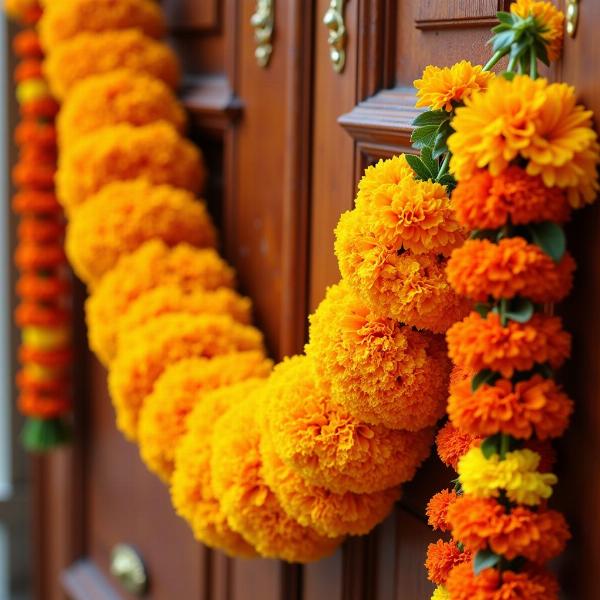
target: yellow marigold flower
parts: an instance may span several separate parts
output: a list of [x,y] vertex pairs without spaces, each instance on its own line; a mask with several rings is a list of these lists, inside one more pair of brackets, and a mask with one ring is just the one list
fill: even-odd
[[212,486],[211,462],[213,430],[216,422],[231,408],[244,401],[260,386],[265,384],[259,379],[251,379],[246,381],[208,392],[203,397],[201,403],[197,403],[187,419],[187,431],[181,440],[175,451],[175,468],[171,481],[171,498],[176,512],[189,523],[196,539],[211,547],[217,548],[232,556],[252,558],[256,555],[256,550],[239,534],[232,530]]
[[116,336],[118,329],[118,322],[131,303],[141,295],[159,285],[173,285],[181,287],[183,291],[203,290],[210,291],[223,287],[234,287],[234,272],[213,249],[200,250],[181,243],[171,250],[159,240],[152,240],[144,244],[135,252],[122,258],[113,269],[105,275],[86,303],[86,313],[90,346],[104,364],[108,364],[116,352]]
[[305,356],[296,356],[277,365],[263,392],[264,398],[262,425],[272,437],[273,443],[280,458],[310,483],[340,494],[347,492],[372,493],[396,486],[411,479],[419,466],[429,453],[432,440],[432,430],[426,429],[415,432],[389,429],[380,425],[369,425],[353,416],[350,410],[334,401],[329,391],[318,386],[315,380],[313,361]]
[[73,215],[68,226],[66,236],[66,253],[77,275],[93,289],[106,272],[113,268],[121,256],[131,253],[147,241],[156,238],[173,247],[182,241],[198,247],[213,247],[216,243],[216,231],[204,204],[187,191],[166,185],[154,186],[145,179],[111,183],[87,200]]
[[28,79],[16,85],[16,97],[19,104],[24,104],[45,98],[50,98],[51,94],[47,82],[43,79],[34,78],[36,79]]
[[4,9],[9,16],[15,19],[19,20],[23,18],[27,12],[36,9],[38,6],[38,0],[4,0]]
[[22,327],[21,331],[22,341],[25,346],[38,350],[45,351],[50,351],[68,347],[71,342],[71,325],[67,326],[57,327],[30,326]]
[[186,121],[185,113],[173,92],[164,82],[149,75],[125,69],[121,69],[86,78],[76,85],[62,106],[57,122],[59,143],[62,148],[70,147],[83,136],[101,128],[122,123],[138,126],[147,125],[159,120],[169,122],[180,132],[184,129]]
[[414,177],[414,173],[412,169],[409,165],[404,154],[400,154],[387,159],[380,159],[376,165],[372,165],[366,168],[364,175],[358,185],[358,194],[356,200],[356,208],[370,207],[372,194],[382,185],[393,184],[398,184],[405,179],[409,177]]
[[531,16],[535,17],[536,21],[546,29],[542,36],[548,44],[547,48],[549,60],[553,61],[558,59],[562,49],[564,30],[564,16],[563,12],[556,8],[551,2],[534,0],[517,0],[511,4],[510,9],[512,13],[524,18]]
[[438,586],[434,591],[431,600],[451,600],[449,593],[446,587],[444,586]]
[[191,142],[181,137],[171,125],[165,122],[157,122],[143,127],[135,127],[125,124],[116,125],[99,130],[84,137],[62,154],[56,178],[57,194],[62,206],[70,213],[109,183],[143,178],[156,185],[166,184],[196,193],[202,188],[205,173],[201,153]]
[[435,424],[445,411],[450,365],[443,339],[428,333],[417,332],[393,319],[372,312],[362,300],[342,282],[328,289],[326,296],[310,320],[310,341],[306,348],[307,355],[313,360],[318,378],[325,385],[330,385],[333,399],[342,404],[356,417],[374,425],[383,425],[390,428],[416,431]]
[[57,45],[83,32],[98,33],[110,30],[116,30],[134,28],[138,29],[148,36],[157,38],[162,36],[165,31],[165,25],[161,7],[152,0],[53,0],[46,3],[42,17],[39,23],[39,33],[42,44],[46,51],[52,51]]
[[414,81],[418,99],[415,107],[424,107],[434,110],[443,109],[450,112],[454,109],[456,104],[463,102],[474,93],[485,90],[495,75],[491,72],[484,72],[482,66],[472,64],[465,59],[451,66],[442,68],[430,65],[425,68],[422,78]]
[[216,496],[231,528],[241,534],[264,557],[281,559],[291,562],[305,563],[315,561],[331,554],[340,543],[340,539],[321,536],[312,528],[302,526],[287,515],[262,476],[262,462],[260,454],[261,431],[256,416],[259,406],[260,387],[247,401],[236,404],[216,422],[212,439],[212,455],[210,467],[212,474],[212,484]]
[[550,84],[544,79],[533,80],[526,76],[517,76],[511,81],[501,78],[494,79],[485,93],[475,95],[465,102],[467,106],[457,109],[452,125],[456,132],[447,140],[453,156],[450,167],[458,181],[472,178],[479,168],[488,168],[492,176],[497,176],[507,169],[513,160],[520,157],[528,161],[526,169],[529,175],[540,175],[547,187],[557,187],[567,190],[571,206],[578,207],[584,202],[592,202],[598,189],[597,168],[599,148],[591,120],[592,113],[576,103],[573,87],[558,83]]
[[409,251],[399,252],[396,246],[384,243],[373,231],[367,231],[361,217],[361,209],[343,213],[336,229],[335,251],[342,276],[359,297],[363,299],[376,314],[384,315],[420,329],[425,329],[441,334],[468,313],[469,302],[456,294],[448,282],[445,273],[447,259],[441,255],[429,253],[417,255]]
[[194,407],[203,402],[207,392],[252,378],[266,378],[272,368],[272,361],[265,358],[263,353],[255,351],[228,354],[211,358],[194,358],[186,359],[169,366],[157,381],[152,392],[146,399],[139,415],[138,441],[142,458],[149,469],[168,483],[174,468],[175,450],[179,441],[187,430],[187,418]]
[[75,84],[90,76],[124,68],[140,73],[145,73],[162,80],[172,88],[176,88],[180,79],[180,69],[176,55],[166,44],[156,41],[136,29],[126,29],[99,33],[81,33],[57,46],[46,60],[44,66],[44,71],[55,97],[62,100],[67,96]]
[[196,357],[210,358],[235,352],[255,350],[264,351],[262,334],[256,328],[237,323],[227,315],[192,315],[188,313],[175,313],[163,315],[130,332],[121,341],[119,353],[111,365],[109,377],[109,388],[117,416],[117,425],[127,438],[133,440],[137,439],[139,413],[157,380],[168,366],[185,358]]
[[458,472],[464,493],[479,498],[499,497],[501,489],[505,491],[508,499],[519,504],[534,506],[547,499],[552,495],[552,486],[557,483],[557,476],[551,473],[541,473],[537,471],[540,461],[540,455],[528,449],[518,450],[507,453],[504,461],[496,453],[486,460],[480,448],[473,448],[461,458],[458,464]]
[[268,486],[272,489],[285,512],[304,526],[314,528],[321,536],[334,537],[349,535],[365,535],[388,516],[400,495],[400,488],[393,488],[369,494],[356,494],[349,492],[338,494],[331,492],[325,488],[310,484],[278,457],[269,435],[263,435],[261,439],[261,456],[263,463],[262,474]]
[[127,306],[124,313],[116,321],[116,342],[117,348],[121,336],[161,315],[182,312],[193,314],[225,314],[230,316],[236,321],[246,325],[251,324],[252,303],[250,299],[239,295],[235,290],[223,287],[212,291],[207,291],[201,288],[191,290],[186,290],[177,283],[157,286],[141,294]]

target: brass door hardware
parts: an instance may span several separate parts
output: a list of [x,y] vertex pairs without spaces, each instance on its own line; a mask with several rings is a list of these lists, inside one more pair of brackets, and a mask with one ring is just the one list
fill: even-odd
[[330,57],[333,68],[337,73],[341,73],[344,68],[346,60],[346,52],[347,32],[344,17],[345,0],[331,0],[329,7],[324,16],[323,21],[329,32],[328,40]]
[[268,66],[273,50],[274,14],[274,6],[275,0],[257,0],[255,13],[251,16],[251,24],[254,29],[256,46],[255,55],[257,63],[260,67],[265,68]]
[[144,595],[148,587],[148,576],[143,561],[137,551],[131,546],[124,544],[118,544],[113,550],[111,555],[110,572],[121,584],[125,590],[132,594],[140,597]]
[[570,37],[575,37],[575,33],[576,34],[579,16],[579,0],[567,0],[566,13],[566,26],[567,32]]

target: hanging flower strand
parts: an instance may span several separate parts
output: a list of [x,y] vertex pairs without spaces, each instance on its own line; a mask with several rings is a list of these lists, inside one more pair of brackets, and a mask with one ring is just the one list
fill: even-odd
[[[599,147],[592,125],[592,113],[577,105],[573,87],[538,78],[538,60],[546,64],[560,56],[564,15],[548,2],[519,0],[511,5],[510,12],[500,12],[491,43],[494,55],[480,73],[485,73],[504,57],[508,57],[507,71],[468,96],[433,96],[430,90],[442,80],[431,66],[417,83],[420,106],[425,102],[432,109],[419,117],[414,135],[423,148],[420,163],[440,156],[457,184],[452,196],[459,222],[471,232],[470,239],[452,253],[446,271],[453,290],[476,303],[474,312],[447,330],[448,353],[454,364],[448,407],[449,422],[438,436],[439,457],[459,470],[453,490],[445,490],[433,497],[426,510],[431,526],[443,532],[450,532],[454,540],[430,545],[426,564],[431,581],[437,585],[432,600],[558,599],[559,584],[543,565],[561,553],[571,535],[563,515],[546,507],[558,479],[551,471],[553,455],[547,441],[563,434],[574,405],[554,379],[554,371],[569,357],[571,341],[559,318],[548,315],[545,306],[563,299],[570,291],[575,263],[567,251],[563,225],[572,210],[594,201],[598,190],[597,171]],[[450,75],[445,76],[446,90],[460,90]],[[448,74],[462,71],[456,64]],[[444,121],[443,110],[451,115]]]

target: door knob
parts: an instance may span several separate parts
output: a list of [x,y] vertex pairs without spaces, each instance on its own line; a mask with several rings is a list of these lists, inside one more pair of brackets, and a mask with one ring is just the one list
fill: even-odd
[[575,37],[576,32],[578,23],[579,13],[579,5],[578,0],[567,0],[566,15],[566,26],[567,32],[570,37]]
[[255,55],[258,65],[263,68],[268,66],[273,50],[274,12],[274,4],[275,0],[257,0],[255,13],[251,17],[251,24],[254,29],[256,46]]
[[148,587],[148,578],[145,566],[140,555],[132,546],[124,544],[118,544],[113,550],[111,554],[110,573],[118,580],[125,590],[132,594],[140,597],[144,595]]
[[329,31],[328,39],[330,58],[334,71],[338,73],[342,72],[344,68],[346,60],[346,46],[347,34],[344,17],[345,0],[331,0],[329,7],[324,15],[323,22]]

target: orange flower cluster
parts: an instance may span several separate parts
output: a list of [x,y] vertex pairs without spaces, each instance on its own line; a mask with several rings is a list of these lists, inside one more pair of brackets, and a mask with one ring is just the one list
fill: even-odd
[[[549,316],[542,305],[563,300],[571,290],[575,262],[565,250],[565,234],[560,226],[570,218],[571,210],[593,201],[598,189],[597,172],[599,145],[591,124],[592,113],[576,103],[573,87],[536,78],[534,68],[531,76],[495,77],[483,91],[472,91],[453,115],[448,146],[451,153],[450,170],[458,182],[452,196],[458,222],[473,233],[463,246],[453,250],[446,268],[449,283],[457,294],[478,303],[473,312],[447,330],[448,353],[454,364],[447,410],[449,421],[437,436],[438,452],[443,462],[459,471],[454,492],[444,491],[432,498],[427,513],[432,528],[451,533],[454,541],[430,546],[426,564],[431,580],[439,586],[434,596],[453,600],[558,599],[558,584],[542,567],[561,553],[571,535],[563,515],[546,507],[557,477],[551,472],[555,457],[549,441],[565,433],[574,405],[552,376],[569,356],[572,341],[558,317]],[[535,0],[516,0],[498,31],[510,30],[510,19],[534,21],[551,60],[557,59],[562,41],[563,15],[551,3]],[[471,555],[466,559],[458,548]]]
[[7,7],[13,16],[22,22],[31,24],[15,37],[13,46],[18,59],[14,77],[22,118],[15,131],[15,142],[19,149],[19,158],[13,172],[13,183],[18,189],[13,201],[13,209],[20,219],[17,231],[18,242],[14,259],[20,275],[16,291],[20,301],[15,312],[15,322],[21,331],[20,369],[16,381],[19,392],[18,406],[27,419],[23,435],[24,444],[31,450],[44,451],[65,441],[68,432],[65,419],[71,408],[70,371],[71,342],[70,337],[70,283],[65,273],[66,259],[63,248],[64,226],[62,212],[54,194],[54,180],[57,158],[54,102],[51,98],[42,68],[43,53],[34,25],[42,12],[37,0],[26,2],[13,2]]

